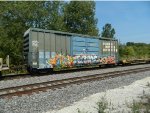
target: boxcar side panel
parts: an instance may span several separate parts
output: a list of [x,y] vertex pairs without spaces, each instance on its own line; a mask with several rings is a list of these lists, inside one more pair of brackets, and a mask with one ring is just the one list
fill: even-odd
[[38,38],[38,33],[34,31],[31,31],[30,34],[31,34],[30,37],[30,45],[29,49],[30,47],[29,52],[29,59],[31,59],[29,64],[34,68],[38,68],[38,45],[39,47]]
[[[50,37],[51,43],[50,41],[51,52],[55,52],[56,50],[56,45],[55,34],[52,34],[51,32]],[[51,55],[52,57],[52,54]]]
[[51,43],[50,33],[45,33],[45,38],[44,36],[45,40],[44,44],[45,42],[44,47],[46,52],[50,52],[50,47],[51,49],[50,45],[51,46],[50,42]]
[[[71,45],[70,40],[70,36],[65,35],[55,34],[55,45],[56,43],[55,47],[57,48],[53,49],[55,51],[51,51],[51,57],[49,61],[50,61],[49,64],[53,66],[51,67],[58,68],[72,67],[72,62],[71,64],[72,60],[70,54],[70,49]],[[54,43],[54,39],[53,41],[50,42]]]
[[45,44],[44,41],[45,43],[44,38],[44,32],[38,32],[38,40],[39,46],[38,47],[39,51],[38,52],[39,56],[38,60],[39,64],[39,68],[44,68],[45,60],[45,52],[44,48],[45,50],[44,45]]
[[60,41],[61,45],[61,53],[64,55],[66,55],[67,50],[66,47],[66,37],[67,36],[63,35],[61,37],[61,43]]
[[104,64],[116,64],[117,62],[118,57],[118,53],[117,50],[118,52],[117,47],[118,49],[117,44],[117,40],[111,40],[113,39],[108,40],[107,38],[107,40],[103,39],[104,40],[100,40],[100,45],[101,43],[100,47],[100,51],[101,55],[100,54],[101,59],[101,63]]
[[66,36],[66,45],[67,55],[71,55],[71,45],[70,40],[71,42],[71,36]]
[[76,37],[72,37],[72,55],[76,55],[76,53],[83,54],[87,53],[86,52],[86,39],[84,37],[80,37],[74,36]]
[[61,53],[61,35],[55,35],[56,39],[56,53]]
[[90,65],[94,65],[99,63],[99,39],[97,39],[90,37],[79,37],[75,36],[73,37],[72,38],[72,53],[74,61],[73,64],[74,62],[74,66],[81,66]]
[[38,38],[39,46],[38,46],[39,48],[39,52],[44,52],[44,48],[45,50],[44,45],[45,45],[44,40],[44,36],[45,38],[44,32],[38,32]]
[[49,62],[50,56],[50,50],[51,52],[50,48],[51,50],[50,44],[51,46],[50,42],[51,43],[50,33],[45,33],[45,38],[44,36],[45,40],[45,45],[44,43],[45,47],[44,46],[45,50],[45,56],[44,54],[45,58],[44,57],[45,61],[45,66],[43,67],[48,68],[50,68]]

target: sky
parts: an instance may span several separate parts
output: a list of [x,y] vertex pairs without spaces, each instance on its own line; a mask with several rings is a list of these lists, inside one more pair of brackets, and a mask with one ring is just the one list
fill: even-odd
[[102,29],[102,28],[106,23],[110,23],[115,30],[116,32],[115,37],[122,43],[131,42],[135,42],[150,43],[150,1],[145,2],[141,1],[119,1],[96,1],[96,17],[98,20],[98,25],[97,25],[101,33]]

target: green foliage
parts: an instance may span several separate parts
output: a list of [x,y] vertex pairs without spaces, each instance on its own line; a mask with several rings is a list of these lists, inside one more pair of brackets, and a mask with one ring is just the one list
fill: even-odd
[[[101,99],[96,103],[97,107],[94,107],[97,109],[97,113],[107,113],[105,111],[108,107],[108,103],[105,97],[101,97]],[[88,113],[88,110],[87,112],[83,111],[81,111],[78,107],[77,111],[78,109],[78,113]]]
[[124,57],[124,51],[125,45],[119,44],[119,57],[122,58]]
[[112,28],[111,24],[108,23],[104,25],[106,26],[103,27],[102,35],[100,36],[104,37],[109,38],[114,38],[115,33],[115,29],[113,28]]
[[135,56],[135,52],[132,46],[126,46],[124,50],[125,55],[128,57],[134,57]]
[[105,111],[108,107],[108,103],[104,97],[103,97],[95,104],[97,104],[97,108],[96,108],[98,112],[99,113],[105,113]]
[[89,112],[81,111],[79,108],[77,109],[78,113],[87,113]]
[[[143,95],[139,98],[141,98],[139,102],[138,100],[137,103],[134,99],[132,105],[128,107],[132,108],[131,109],[132,113],[149,113],[150,111],[150,95],[149,94],[145,94],[145,92],[143,89]],[[149,84],[148,82],[147,88],[150,88]]]
[[127,42],[127,44],[125,45],[121,45],[120,43],[119,48],[119,54],[121,58],[126,59],[134,59],[132,58],[137,59],[145,59],[150,58],[150,44],[141,43]]
[[[137,59],[145,59],[150,58],[150,44],[140,43],[138,43],[128,42],[125,47],[125,50],[126,52],[127,50],[126,49],[129,48],[131,49],[132,47],[132,50],[130,50],[129,55],[129,57],[133,56]],[[120,53],[121,56],[125,56],[125,54],[124,53]]]
[[133,104],[131,108],[132,112],[133,113],[140,113],[141,103],[136,103],[138,102],[133,101]]
[[70,32],[89,35],[95,36],[98,36],[98,28],[96,27],[97,23],[97,19],[95,17],[95,2],[93,1],[70,1],[66,6],[64,12],[64,19],[66,26],[66,30]]

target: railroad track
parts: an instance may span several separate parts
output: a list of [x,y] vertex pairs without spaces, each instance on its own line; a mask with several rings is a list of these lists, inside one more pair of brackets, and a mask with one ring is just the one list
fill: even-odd
[[85,76],[79,77],[70,78],[66,79],[58,80],[51,81],[39,83],[31,84],[20,86],[12,87],[1,89],[0,90],[0,98],[10,98],[14,96],[21,96],[25,94],[30,95],[34,93],[39,93],[40,91],[44,92],[48,90],[48,89],[52,89],[53,90],[59,88],[65,87],[72,84],[81,84],[81,83],[93,81],[106,79],[107,78],[111,78],[119,76],[122,76],[130,74],[135,73],[146,71],[149,71],[150,69],[150,67],[146,67],[142,68],[139,68],[127,70],[121,71],[110,72],[101,74],[97,74]]

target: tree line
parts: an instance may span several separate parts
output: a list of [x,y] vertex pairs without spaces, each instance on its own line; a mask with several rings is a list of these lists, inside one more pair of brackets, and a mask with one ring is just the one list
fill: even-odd
[[137,59],[146,59],[150,58],[150,44],[142,43],[127,42],[126,44],[120,44],[119,47],[119,54],[121,59],[130,59],[128,60]]

